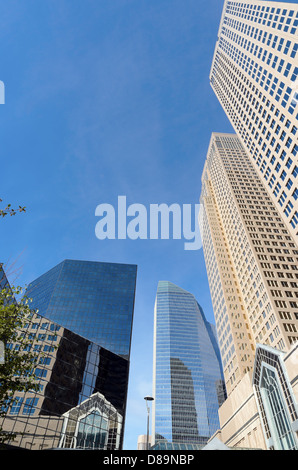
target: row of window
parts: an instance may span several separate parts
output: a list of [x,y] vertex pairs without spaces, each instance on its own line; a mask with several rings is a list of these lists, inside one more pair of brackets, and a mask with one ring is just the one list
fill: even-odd
[[[17,396],[10,400],[7,400],[6,404],[2,406],[1,411],[7,413],[9,408],[9,404],[11,406],[9,412],[10,415],[19,415],[20,413],[24,415],[33,415],[35,412],[39,399],[35,397],[30,397],[25,399],[25,403],[24,401],[24,397],[19,397]],[[21,408],[23,404],[22,413],[21,412]]]
[[[231,103],[236,102],[234,97],[231,95],[230,90],[234,87],[236,91],[239,84],[235,85],[235,81],[236,77],[234,75],[234,80],[233,85],[227,77],[223,81],[219,72],[219,68],[215,69],[214,70],[217,74],[215,82],[215,74],[213,77],[213,84],[217,90],[218,86],[219,88],[220,99],[223,103],[224,108],[229,107],[225,110],[230,114],[228,110],[232,108]],[[230,62],[228,66],[221,60],[223,59],[218,59],[218,65],[221,63],[222,67],[222,71],[224,70],[228,75],[230,74],[229,70],[235,68]],[[243,99],[238,110],[239,105],[236,103],[237,113],[243,113],[242,107],[243,105]],[[290,223],[294,224],[296,223],[297,215],[295,212]],[[293,177],[296,177],[297,173],[296,169],[294,167],[293,172]],[[263,109],[257,102],[256,106],[259,108],[260,113]],[[293,149],[296,154],[297,152],[297,146],[294,145]],[[288,168],[293,161],[289,160],[287,162]],[[241,123],[242,133],[245,132],[244,127]],[[288,213],[291,208],[289,205],[286,209]],[[251,149],[255,148],[255,143],[252,143]],[[281,167],[277,167],[276,170],[279,171]],[[252,142],[252,137],[249,137],[250,142]],[[250,134],[253,135],[253,129]],[[272,105],[271,108],[275,108]],[[226,97],[230,94],[231,96]],[[267,100],[267,105],[269,104]],[[251,114],[251,111],[248,113]],[[252,88],[256,88],[250,86]],[[272,185],[272,181],[270,184]]]
[[[238,3],[232,2],[228,2],[226,10],[226,14],[225,21],[227,21],[227,15],[235,16],[238,18],[242,18],[241,23],[243,23],[243,20],[257,23],[261,25],[278,29],[291,34],[295,34],[298,23],[298,14],[292,9],[268,7],[258,5]],[[237,19],[234,20],[237,24]]]
[[[253,198],[254,199],[258,199],[259,205],[262,201],[262,196],[259,190],[259,197],[253,196],[257,193],[256,189],[257,185],[255,184],[259,179],[255,173],[252,181],[255,181],[254,186],[249,192],[241,188],[241,190],[235,188],[235,193],[237,193],[237,200],[243,200],[244,203],[249,196],[250,191]],[[275,216],[276,219],[281,221],[277,213],[273,208],[272,202],[271,204],[272,208],[271,212],[266,211],[266,214],[270,214],[271,217],[262,217],[254,216],[254,218],[263,219],[262,224],[259,222],[253,222],[259,225],[259,231],[265,230],[271,233],[272,229],[267,227],[272,224],[274,227],[276,224],[272,222],[269,225],[268,220],[276,220],[272,216]],[[278,256],[270,255],[270,259],[273,261],[277,261],[277,260],[281,261],[294,262],[296,261],[293,256],[288,257],[284,256]],[[243,208],[242,212],[246,214],[255,213],[260,212],[252,209],[256,209],[256,205],[251,205],[247,204],[243,204]],[[294,293],[291,291],[286,291],[285,294],[286,297],[293,297]],[[265,252],[264,247],[257,247],[254,249],[258,252]],[[287,235],[287,230],[273,229],[276,233],[283,232]],[[267,255],[258,255],[259,259],[265,260],[267,259]],[[266,247],[268,253],[273,253],[273,248]],[[281,249],[275,247],[276,253],[281,253]],[[245,188],[249,188],[251,186],[250,183],[245,183]],[[293,282],[291,287],[298,287],[298,284]],[[285,254],[290,254],[289,249],[282,249],[285,250]],[[249,215],[244,215],[244,219],[251,218]],[[254,286],[253,292],[257,294],[256,286]],[[268,338],[273,341],[275,339],[273,335]],[[253,245],[255,245],[257,241],[252,238]],[[248,170],[245,168],[245,174],[249,174]],[[248,225],[252,223],[247,220],[246,224]],[[288,287],[288,283],[287,286],[285,281],[283,287]],[[235,159],[230,158],[230,162],[233,162]],[[297,331],[288,329],[287,331],[291,331],[295,332]],[[293,250],[293,254],[296,253],[297,250]],[[261,184],[259,181],[259,188],[261,188]],[[251,210],[247,210],[248,207],[251,207]],[[264,225],[265,228],[262,228],[260,225]],[[296,297],[298,297],[298,293],[296,291]],[[243,194],[242,198],[240,197],[241,193]],[[285,225],[280,224],[282,228]],[[296,246],[292,243],[290,243],[294,247]],[[264,237],[264,233],[260,235]],[[266,242],[263,241],[264,246]],[[291,237],[286,237],[289,238],[291,241]],[[255,234],[255,236],[259,236],[259,235]],[[281,236],[281,241],[283,238]],[[276,242],[271,242],[272,244]],[[234,186],[237,188],[237,185]],[[231,164],[227,166],[231,166]],[[277,329],[275,332],[277,333]]]

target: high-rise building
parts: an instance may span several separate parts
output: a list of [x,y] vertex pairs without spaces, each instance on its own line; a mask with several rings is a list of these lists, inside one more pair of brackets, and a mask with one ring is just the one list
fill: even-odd
[[292,235],[297,243],[298,225],[298,190],[297,186],[298,166],[298,144],[297,140],[298,116],[298,4],[272,1],[254,0],[225,0],[210,76],[211,85],[222,106],[255,167],[260,177]]
[[1,430],[6,436],[5,445],[12,449],[16,448],[32,450],[61,449],[87,449],[117,450],[122,448],[127,392],[128,361],[104,348],[33,312],[25,327],[20,330],[19,341],[6,344],[7,348],[21,355],[25,339],[29,342],[25,347],[36,354],[35,381],[37,386],[26,392],[17,390],[5,403],[1,403],[5,416],[0,423]]
[[219,353],[216,337],[213,327],[206,319],[203,311],[193,295],[168,281],[159,281],[158,286],[155,307],[154,334],[154,360],[152,440],[155,449],[169,447],[181,444],[185,446],[203,446],[219,426],[218,413],[219,405],[225,400],[225,391]]
[[263,183],[239,139],[236,135],[213,133],[211,139],[202,178],[201,207],[200,221],[202,241],[207,272],[215,318],[227,392],[228,396],[246,374],[253,371],[257,343],[265,344],[286,352],[298,339],[298,247],[275,207]]
[[[34,372],[39,386],[37,392],[15,393],[7,407],[7,412],[2,428],[8,432],[17,433],[17,440],[12,440],[11,444],[24,448],[40,449],[51,448],[122,449],[128,384],[130,351],[137,269],[135,265],[65,260],[30,284],[26,293],[32,300],[30,306],[33,312],[24,331],[20,331],[20,339],[24,335],[32,341],[31,349],[41,354]],[[22,341],[6,346],[17,351],[21,351]]]
[[31,307],[37,309],[40,314],[84,337],[121,356],[128,358],[130,353],[137,269],[135,265],[87,261],[65,260],[29,284],[27,291],[27,296],[32,299]]

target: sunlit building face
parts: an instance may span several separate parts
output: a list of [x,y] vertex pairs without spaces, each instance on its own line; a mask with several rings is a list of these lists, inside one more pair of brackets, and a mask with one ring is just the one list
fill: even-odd
[[204,313],[192,294],[167,281],[159,281],[155,307],[154,350],[154,390],[153,413],[153,441],[161,449],[171,449],[173,445],[203,446],[219,427],[218,409],[225,397],[225,391],[218,347],[212,325],[206,321]]
[[272,198],[287,227],[297,242],[298,224],[298,191],[297,187],[298,171],[298,118],[298,3],[289,3],[254,0],[241,0],[235,1],[225,0],[210,76],[211,85],[222,106],[248,154],[265,186]]
[[240,140],[236,135],[213,133],[211,139],[202,178],[201,207],[200,222],[203,247],[223,366],[226,385],[228,394],[233,390],[245,374],[253,371],[255,352],[257,343],[266,344],[286,352],[298,339],[298,248],[286,225],[282,219]]

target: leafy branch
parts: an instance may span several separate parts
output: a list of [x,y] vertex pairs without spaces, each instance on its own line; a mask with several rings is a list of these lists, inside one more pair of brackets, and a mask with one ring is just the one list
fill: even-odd
[[[4,208],[6,209],[0,209],[0,217],[4,217],[7,215],[13,216],[14,215],[18,212],[26,212],[26,207],[19,206],[17,209],[13,209],[11,206],[11,204],[6,204],[8,205]],[[2,202],[2,199],[0,199],[0,202]]]
[[[33,312],[30,308],[28,299],[24,296],[17,303],[15,296],[21,294],[21,288],[8,288],[3,289],[0,293],[0,340],[4,345],[5,356],[3,364],[0,364],[0,418],[4,418],[8,410],[13,406],[14,400],[14,394],[17,392],[26,392],[30,390],[38,391],[38,384],[35,379],[35,368],[38,358],[38,352],[31,351],[32,339],[26,333],[26,326],[30,320]],[[6,433],[0,426],[0,444],[12,438],[11,434]],[[18,344],[18,348],[10,348],[10,344]]]

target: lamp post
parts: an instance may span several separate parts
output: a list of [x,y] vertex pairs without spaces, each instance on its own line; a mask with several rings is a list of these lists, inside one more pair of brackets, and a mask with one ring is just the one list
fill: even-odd
[[146,402],[147,412],[147,437],[146,450],[150,449],[149,448],[149,421],[150,409],[148,403],[148,401],[153,401],[154,399],[154,398],[150,396],[149,396],[144,397],[144,398]]

